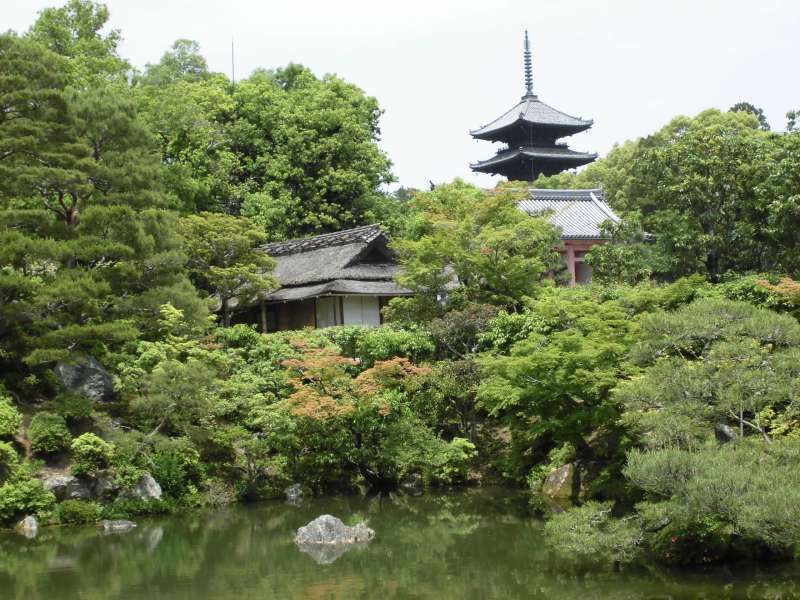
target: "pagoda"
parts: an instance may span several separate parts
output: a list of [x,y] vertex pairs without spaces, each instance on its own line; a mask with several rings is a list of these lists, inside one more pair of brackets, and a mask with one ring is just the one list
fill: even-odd
[[597,154],[573,151],[564,143],[558,143],[559,139],[587,130],[592,126],[593,121],[570,116],[542,102],[533,91],[532,62],[527,30],[524,41],[524,69],[526,92],[519,103],[489,124],[469,132],[475,139],[506,144],[493,157],[470,165],[473,171],[504,176],[510,180],[534,181],[540,175],[551,175],[590,163],[597,159]]

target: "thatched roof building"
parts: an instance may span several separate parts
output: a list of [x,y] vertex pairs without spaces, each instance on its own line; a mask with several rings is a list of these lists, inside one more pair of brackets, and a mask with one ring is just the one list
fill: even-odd
[[325,327],[342,324],[377,325],[381,322],[380,310],[391,297],[410,295],[410,291],[393,282],[399,268],[393,252],[388,245],[388,238],[378,225],[369,225],[352,229],[312,237],[264,244],[261,249],[276,260],[274,275],[281,287],[266,297],[259,307],[253,308],[261,314],[241,315],[239,320],[261,322],[263,331],[270,331],[310,327]]

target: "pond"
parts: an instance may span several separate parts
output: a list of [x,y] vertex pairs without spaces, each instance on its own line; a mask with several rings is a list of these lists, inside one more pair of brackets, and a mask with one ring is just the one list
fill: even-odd
[[[607,570],[579,571],[559,563],[543,544],[542,523],[531,514],[524,494],[495,488],[413,496],[400,495],[311,499],[298,506],[277,502],[139,521],[135,531],[106,535],[96,528],[43,528],[34,541],[12,533],[0,533],[0,598],[20,600],[130,600],[381,599],[497,599],[526,598],[567,599],[634,599],[800,598],[800,569],[795,565],[717,569],[700,572],[649,570],[618,573]],[[350,549],[339,556],[326,556],[323,564],[293,545],[294,530],[326,512],[351,523],[366,519],[378,535],[368,546]]]

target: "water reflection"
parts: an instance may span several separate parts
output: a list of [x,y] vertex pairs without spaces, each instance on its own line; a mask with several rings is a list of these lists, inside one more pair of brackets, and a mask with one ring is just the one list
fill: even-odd
[[[412,497],[399,494],[369,498],[306,499],[298,508],[281,502],[139,522],[137,528],[123,535],[105,536],[96,528],[62,529],[42,528],[34,541],[15,534],[0,535],[0,598],[17,600],[106,599],[213,600],[288,599],[439,599],[488,598],[607,599],[794,598],[800,596],[800,571],[792,565],[758,569],[729,569],[697,573],[650,571],[616,574],[610,571],[576,572],[555,561],[542,542],[541,523],[529,515],[525,496],[498,490],[470,490],[458,493]],[[367,520],[378,535],[369,545],[334,555],[317,556],[302,552],[293,542],[294,530],[325,512],[349,521]]]

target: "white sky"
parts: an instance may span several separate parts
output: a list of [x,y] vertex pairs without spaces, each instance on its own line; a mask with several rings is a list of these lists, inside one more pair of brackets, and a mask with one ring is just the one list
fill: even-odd
[[[394,163],[394,172],[401,185],[420,187],[461,177],[481,185],[492,185],[491,177],[472,174],[467,164],[494,154],[491,143],[471,140],[467,131],[489,122],[513,105],[523,93],[522,38],[525,27],[530,31],[534,55],[534,89],[542,100],[563,111],[596,121],[593,128],[568,140],[573,148],[606,154],[615,142],[651,133],[679,114],[693,114],[710,107],[726,109],[738,101],[748,101],[764,109],[774,129],[784,129],[786,111],[800,107],[800,0],[392,0],[225,0],[108,0],[112,26],[121,29],[125,39],[120,52],[137,66],[156,61],[176,38],[197,39],[212,69],[230,73],[230,38],[235,38],[237,80],[258,67],[274,68],[292,61],[305,64],[319,74],[334,72],[376,97],[385,111],[381,123],[382,145]],[[41,8],[64,4],[63,0],[0,0],[0,29],[27,30]]]

